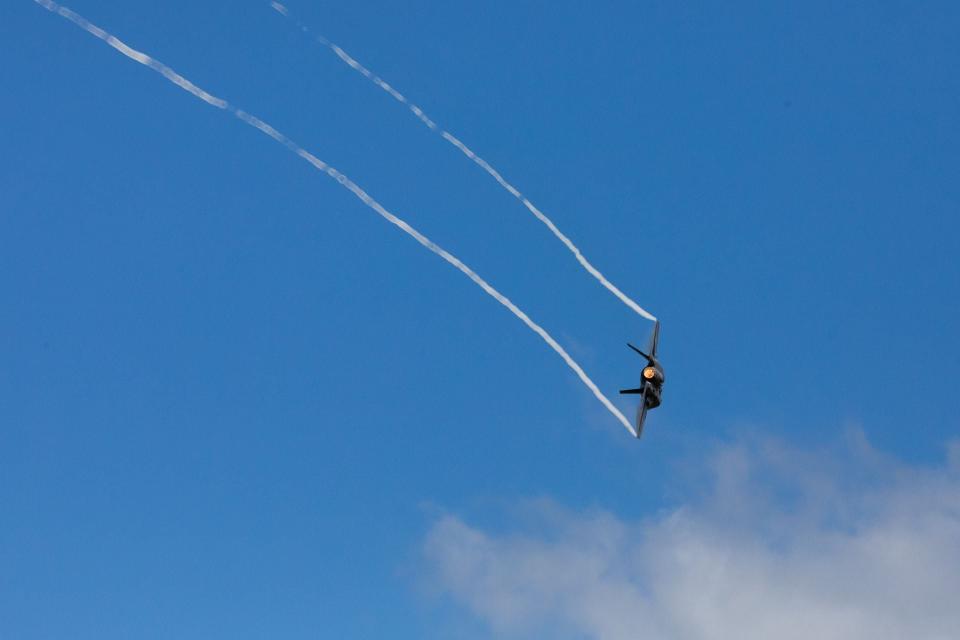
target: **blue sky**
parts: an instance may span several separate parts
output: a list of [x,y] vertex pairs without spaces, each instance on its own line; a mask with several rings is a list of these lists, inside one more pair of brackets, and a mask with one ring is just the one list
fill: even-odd
[[[501,563],[515,551],[504,547],[534,520],[525,550],[580,530],[600,512],[654,540],[660,530],[637,525],[679,510],[701,514],[699,532],[724,521],[702,496],[754,497],[758,484],[785,477],[763,509],[731,510],[728,519],[765,532],[769,511],[790,515],[810,485],[840,486],[845,513],[881,497],[929,490],[926,481],[876,489],[883,470],[939,479],[949,496],[960,492],[946,449],[960,427],[953,375],[958,366],[960,91],[960,9],[950,3],[802,4],[541,3],[287,3],[300,19],[353,54],[484,156],[558,223],[609,278],[662,320],[666,404],[651,415],[643,441],[634,442],[537,336],[467,280],[277,144],[194,98],[28,0],[1,9],[0,197],[0,633],[12,637],[483,637],[544,632],[536,615],[513,617],[483,604],[524,582],[507,571],[495,579],[451,570],[474,551]],[[476,269],[561,341],[608,394],[635,382],[640,365],[623,343],[643,340],[650,327],[597,284],[520,204],[395,102],[260,2],[149,3],[77,0],[68,6],[217,95],[277,126]],[[730,456],[760,470],[749,484],[727,483]],[[803,460],[827,478],[793,484],[786,460]],[[620,636],[572,621],[586,638]],[[651,636],[703,638],[661,626]],[[888,461],[858,473],[874,452]],[[478,601],[473,583],[493,585]],[[947,541],[943,562],[960,556]],[[541,513],[563,511],[562,525]]]

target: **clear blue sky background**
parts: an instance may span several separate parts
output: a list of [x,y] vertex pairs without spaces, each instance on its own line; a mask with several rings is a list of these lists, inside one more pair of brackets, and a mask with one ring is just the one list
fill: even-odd
[[[634,442],[536,336],[453,269],[381,220],[352,196],[262,135],[200,102],[28,0],[7,1],[0,10],[0,556],[0,636],[14,638],[442,637],[449,611],[424,594],[418,548],[436,514],[451,509],[496,528],[508,518],[498,504],[543,495],[574,508],[602,507],[636,518],[670,505],[677,495],[676,467],[712,444],[753,428],[804,445],[833,441],[846,425],[860,425],[877,447],[920,465],[941,459],[943,442],[958,432],[960,237],[960,6],[953,2],[643,3],[289,2],[300,18],[372,68],[488,159],[558,223],[608,277],[663,320],[661,351],[668,375],[664,407],[651,415],[643,441]],[[523,207],[389,98],[260,2],[133,2],[77,0],[68,6],[216,94],[276,125],[472,266],[551,331],[609,394],[636,381],[640,364],[623,343],[645,340],[649,327],[594,282]]]

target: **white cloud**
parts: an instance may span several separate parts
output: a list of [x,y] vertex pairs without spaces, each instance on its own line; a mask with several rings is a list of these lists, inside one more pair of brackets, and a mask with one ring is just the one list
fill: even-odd
[[488,625],[497,636],[580,638],[608,640],[819,639],[943,639],[960,637],[960,445],[951,445],[947,465],[929,468],[908,467],[873,450],[862,438],[855,438],[839,452],[806,452],[773,441],[750,441],[720,448],[705,463],[708,475],[703,493],[670,511],[633,523],[606,512],[575,513],[541,502],[524,508],[537,524],[511,533],[483,531],[452,515],[435,521],[423,547],[431,576],[443,593]]

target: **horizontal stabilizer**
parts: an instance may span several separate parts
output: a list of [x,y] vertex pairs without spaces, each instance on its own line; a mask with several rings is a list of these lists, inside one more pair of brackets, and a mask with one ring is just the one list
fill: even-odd
[[644,391],[644,387],[640,387],[642,388],[628,389],[624,390],[620,390],[619,394],[642,394]]

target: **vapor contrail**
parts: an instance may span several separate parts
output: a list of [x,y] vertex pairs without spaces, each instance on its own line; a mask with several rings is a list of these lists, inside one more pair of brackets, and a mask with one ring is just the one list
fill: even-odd
[[264,121],[203,90],[169,67],[148,55],[134,49],[77,13],[51,0],[32,0],[42,7],[65,18],[92,35],[103,41],[127,57],[156,71],[169,81],[210,105],[231,114],[243,122],[268,136],[335,180],[378,214],[413,238],[419,243],[458,269],[486,292],[509,310],[548,344],[577,375],[596,397],[631,433],[635,435],[632,425],[599,389],[579,365],[548,332],[532,320],[529,316],[459,259],[432,241],[406,222],[386,209],[359,186],[345,175],[307,151],[294,141]]
[[346,64],[403,104],[425,125],[430,129],[440,133],[442,137],[485,171],[503,188],[517,199],[561,241],[573,254],[582,267],[625,304],[639,315],[651,321],[656,321],[655,317],[639,305],[612,283],[595,267],[586,258],[579,249],[556,225],[549,217],[540,210],[492,166],[451,133],[440,128],[424,111],[389,84],[361,64],[340,47],[326,38],[317,34],[293,16],[287,7],[279,2],[274,1],[269,3],[274,10],[293,21],[302,31],[332,51]]

